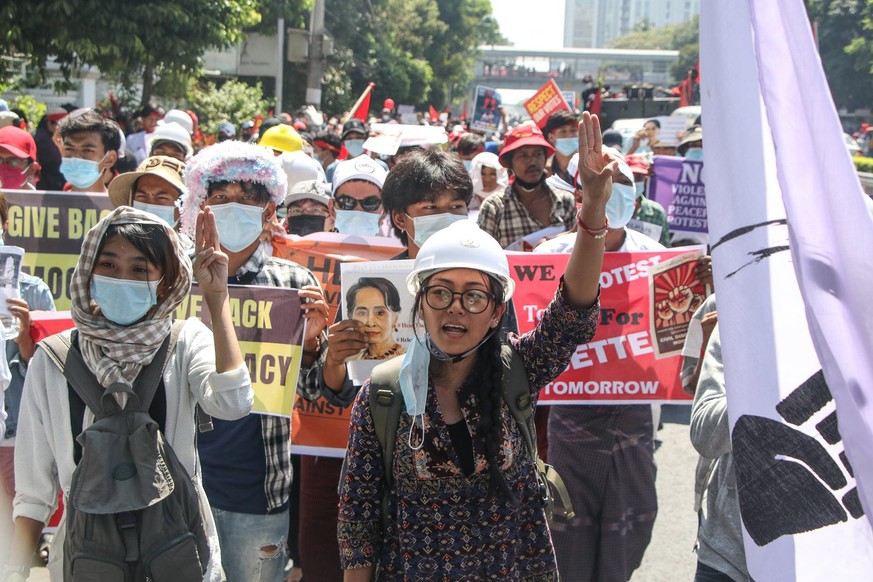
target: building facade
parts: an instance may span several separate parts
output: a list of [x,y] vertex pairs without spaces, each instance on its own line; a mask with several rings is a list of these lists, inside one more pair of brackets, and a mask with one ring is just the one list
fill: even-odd
[[657,27],[684,22],[699,14],[700,0],[566,0],[564,28],[564,48],[602,48],[615,38],[632,31],[637,24],[645,20],[653,27]]

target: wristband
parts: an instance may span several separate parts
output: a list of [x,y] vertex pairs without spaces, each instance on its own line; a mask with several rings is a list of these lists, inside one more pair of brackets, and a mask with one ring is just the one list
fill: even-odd
[[576,221],[578,228],[593,238],[599,240],[605,238],[607,234],[609,225],[608,217],[605,217],[605,223],[603,227],[592,229],[588,227],[582,222],[581,215],[581,209],[577,212]]

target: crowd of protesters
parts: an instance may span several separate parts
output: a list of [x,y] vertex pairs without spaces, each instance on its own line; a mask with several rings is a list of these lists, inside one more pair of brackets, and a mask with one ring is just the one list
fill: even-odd
[[[213,334],[201,326],[186,326],[165,373],[161,427],[204,497],[204,522],[214,548],[202,579],[251,580],[544,580],[627,581],[640,565],[657,515],[654,451],[659,409],[649,405],[538,407],[535,418],[539,455],[553,464],[566,483],[576,515],[546,518],[533,456],[501,395],[501,353],[516,357],[534,403],[542,387],[564,370],[574,347],[589,341],[596,330],[600,303],[598,284],[603,252],[662,250],[674,242],[664,208],[646,195],[654,156],[664,154],[702,160],[702,126],[689,127],[675,148],[661,148],[654,136],[657,119],[646,122],[626,153],[620,137],[601,129],[597,116],[571,111],[554,112],[540,130],[531,120],[485,135],[468,130],[465,120],[418,119],[445,129],[431,141],[403,141],[404,126],[389,108],[368,120],[282,113],[235,124],[223,121],[214,135],[202,135],[195,112],[149,106],[124,120],[90,109],[50,109],[31,134],[21,112],[0,119],[0,184],[4,190],[47,190],[106,193],[115,209],[87,234],[73,279],[73,317],[85,363],[103,385],[133,381],[170,332],[170,314],[196,278],[212,314]],[[16,520],[10,551],[0,548],[7,567],[0,581],[24,579],[33,559],[61,560],[62,548],[39,536],[61,490],[68,492],[75,464],[70,427],[64,380],[30,340],[28,311],[55,309],[45,283],[27,274],[9,308],[22,332],[7,339],[5,440],[0,450],[7,500],[1,518]],[[297,288],[307,324],[297,391],[305,398],[354,407],[346,460],[291,454],[291,419],[251,413],[251,386],[225,318],[228,284]],[[416,260],[409,282],[424,340],[402,347],[391,335],[399,309],[396,288],[384,279],[365,280],[347,295],[351,318],[328,322],[328,305],[318,279],[307,267],[272,256],[272,237],[309,235],[320,232],[395,238],[405,249],[395,258]],[[503,250],[524,241],[520,250],[571,254],[566,272],[536,330],[519,336],[508,302],[514,289]],[[348,374],[346,361],[397,356],[395,377],[406,403],[395,436],[393,475],[385,474],[368,381],[359,386]],[[719,555],[719,545],[703,539],[698,580],[737,580],[746,575],[741,554]],[[712,325],[694,347],[683,381],[693,394]],[[395,125],[402,130],[399,145],[384,149],[374,128]],[[213,417],[211,430],[198,433],[193,413],[198,406]],[[700,384],[717,386],[720,376],[707,361]],[[695,427],[695,443],[712,443],[716,429]],[[729,456],[729,442],[711,446],[713,460]],[[710,262],[701,260],[697,275],[711,285]],[[143,310],[121,298],[146,293]],[[719,468],[721,481],[731,480],[729,460]],[[9,215],[5,199],[0,199],[3,229]]]

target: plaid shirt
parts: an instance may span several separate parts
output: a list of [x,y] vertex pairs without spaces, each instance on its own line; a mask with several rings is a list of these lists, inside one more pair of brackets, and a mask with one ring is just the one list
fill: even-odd
[[[261,415],[262,434],[267,465],[266,469],[265,492],[268,503],[268,511],[281,507],[289,501],[293,473],[290,455],[291,422],[289,418],[267,415]],[[267,286],[298,289],[307,285],[321,286],[315,276],[306,268],[284,259],[268,256],[263,247],[259,246],[255,252],[237,272],[235,279],[242,284],[254,286]],[[326,351],[322,348],[317,361],[307,368],[301,367],[297,387],[297,391],[307,398],[320,390],[318,382],[318,369],[322,366]],[[322,332],[321,346],[327,346],[326,332]]]
[[573,193],[546,187],[552,200],[552,206],[549,224],[543,224],[530,215],[516,195],[512,184],[502,192],[491,195],[482,202],[478,218],[479,227],[493,236],[504,248],[521,238],[549,226],[564,225],[568,231],[572,228],[575,220],[576,208]]

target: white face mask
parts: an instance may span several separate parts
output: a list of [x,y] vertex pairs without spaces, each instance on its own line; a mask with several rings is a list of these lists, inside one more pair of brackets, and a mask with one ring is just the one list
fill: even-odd
[[210,206],[215,218],[221,246],[232,252],[240,252],[257,240],[263,230],[264,220],[263,215],[265,208],[263,207],[246,205],[238,203],[228,203]]
[[460,215],[449,213],[441,213],[439,214],[428,215],[417,217],[410,217],[413,222],[414,234],[413,239],[416,245],[420,248],[430,236],[456,222],[467,219],[467,215]]
[[[413,418],[408,437],[408,444],[411,449],[418,450],[423,446],[424,434],[424,416],[426,404],[429,370],[430,353],[422,341],[416,336],[409,346],[402,362],[399,377],[399,381],[406,411]],[[420,439],[415,433],[417,424],[420,428]]]
[[618,183],[612,183],[612,192],[606,207],[606,213],[609,223],[609,227],[617,229],[625,227],[635,212],[636,191],[634,186],[630,186]]
[[152,214],[163,220],[166,224],[172,228],[174,227],[176,222],[175,215],[176,206],[168,206],[151,204],[138,201],[133,201],[133,207],[135,208]]
[[364,236],[376,236],[379,232],[379,226],[380,214],[351,210],[346,210],[336,209],[335,227],[340,233]]

